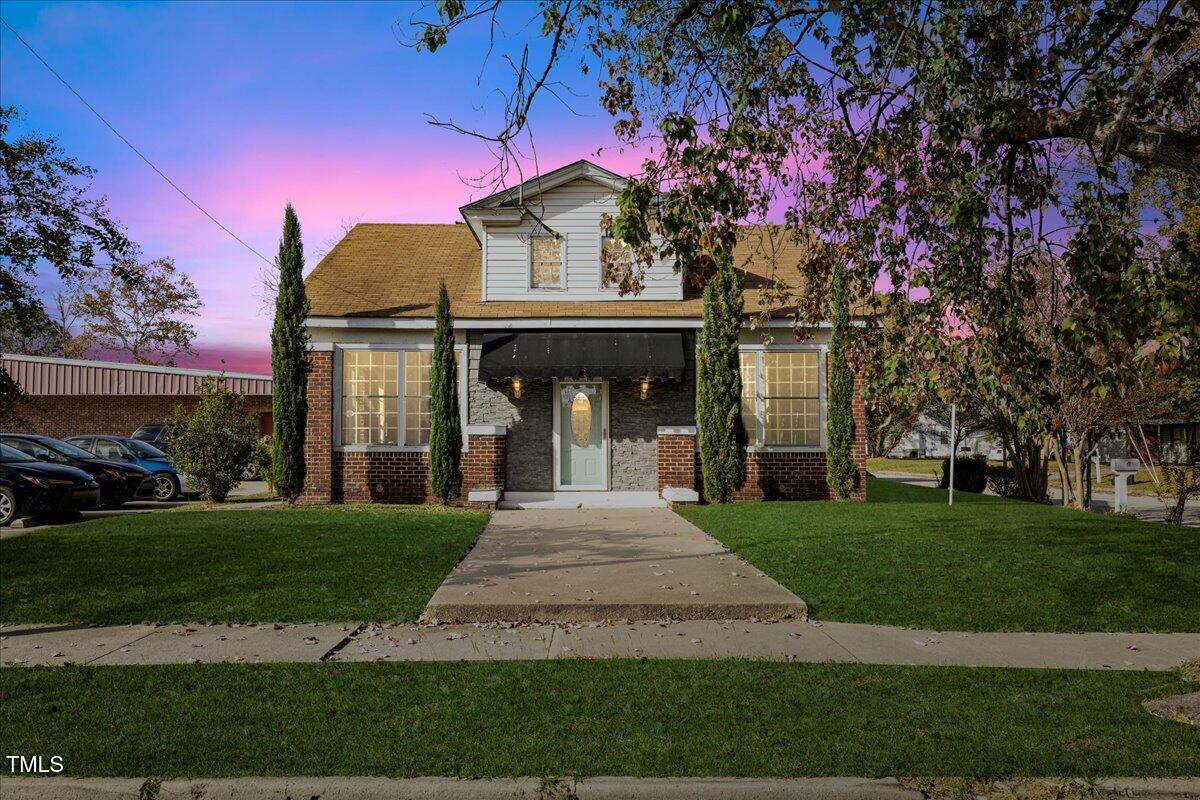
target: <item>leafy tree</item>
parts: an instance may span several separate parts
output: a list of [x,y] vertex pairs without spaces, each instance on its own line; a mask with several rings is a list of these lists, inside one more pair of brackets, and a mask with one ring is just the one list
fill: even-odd
[[24,400],[25,396],[19,384],[4,370],[0,368],[0,428],[15,428],[24,427],[25,421],[18,408],[19,403]]
[[127,353],[134,363],[173,365],[179,353],[191,353],[196,330],[185,318],[197,315],[202,304],[195,286],[169,257],[142,263],[123,265],[128,280],[118,274],[97,272],[81,276],[74,285],[68,300],[71,310],[78,315],[82,331],[79,336],[90,345],[104,350]]
[[22,319],[18,319],[15,311],[11,308],[0,312],[0,351],[28,355],[64,357],[69,343],[73,338],[70,333],[52,318],[41,305],[30,309]]
[[843,499],[849,498],[857,487],[859,476],[853,453],[856,428],[853,416],[854,376],[847,358],[849,330],[849,295],[844,267],[834,266],[829,300],[830,308],[829,315],[832,325],[832,335],[829,353],[829,365],[827,425],[827,482],[834,496]]
[[926,402],[926,396],[916,384],[923,379],[924,364],[914,362],[912,351],[903,346],[904,330],[893,317],[887,316],[877,325],[875,320],[868,320],[868,327],[862,329],[856,343],[856,361],[862,365],[864,376],[862,392],[866,415],[867,453],[873,457],[885,457],[901,443],[917,424]]
[[205,378],[200,382],[198,403],[191,409],[176,407],[166,424],[171,432],[170,445],[173,462],[209,500],[223,502],[230,490],[240,482],[244,471],[252,458],[257,437],[257,426],[245,409],[244,396],[228,390],[223,376],[219,378]]
[[303,491],[306,474],[304,455],[305,428],[307,419],[307,381],[309,370],[309,337],[304,323],[310,309],[303,282],[304,256],[299,221],[290,202],[285,209],[284,228],[277,261],[279,271],[272,332],[273,412],[273,436],[271,442],[271,457],[272,483],[275,490],[291,504]]
[[461,462],[462,430],[458,400],[457,370],[455,357],[453,323],[447,289],[443,281],[439,286],[430,379],[431,383],[429,454],[432,493],[446,503],[460,495],[462,482]]
[[705,497],[712,502],[727,502],[746,481],[746,454],[747,436],[741,416],[742,387],[738,347],[744,312],[741,281],[728,255],[720,260],[716,273],[705,287],[703,297],[703,326],[700,332],[696,357],[697,380],[696,393],[696,416],[698,425],[699,447]]
[[[729,248],[739,225],[780,213],[794,236],[811,241],[802,286],[827,286],[833,265],[844,267],[854,297],[887,286],[898,299],[911,300],[904,343],[928,369],[926,383],[947,387],[946,376],[968,377],[1013,453],[1015,475],[1025,497],[1044,497],[1051,355],[1080,390],[1102,397],[1130,390],[1150,368],[1195,373],[1199,368],[1200,306],[1182,287],[1200,284],[1200,260],[1187,232],[1195,230],[1194,187],[1200,183],[1200,131],[1197,125],[1200,8],[1194,2],[1125,0],[1098,5],[1091,0],[1032,3],[943,2],[804,4],[780,0],[635,0],[618,7],[595,0],[540,4],[541,25],[525,28],[546,39],[544,62],[512,58],[516,70],[501,120],[489,131],[468,131],[493,144],[504,159],[514,159],[538,98],[555,96],[556,69],[570,52],[581,52],[620,140],[651,154],[621,193],[611,231],[635,250],[632,272],[643,271],[655,256],[670,255],[695,282],[703,282],[713,254]],[[499,1],[438,3],[436,18],[416,22],[417,45],[435,51],[466,25],[489,23]],[[1040,272],[1053,260],[1064,313],[1043,318],[1039,337],[1031,336],[1025,315],[1038,301]],[[822,317],[824,298],[774,280],[763,299],[798,309],[798,328]],[[1143,224],[1150,209],[1162,217],[1158,226]],[[613,282],[636,288],[641,283],[612,275]],[[1157,200],[1152,187],[1167,188],[1167,202]]]
[[[119,275],[126,274],[121,265],[137,252],[109,211],[105,199],[89,196],[89,185],[95,171],[65,154],[54,137],[15,136],[10,128],[19,115],[15,107],[0,105],[0,325],[9,346],[11,336],[37,349],[54,349],[53,342],[61,338],[47,315],[31,281],[40,263],[48,263],[64,280],[103,268],[105,262],[118,265],[108,269]],[[0,366],[0,382],[8,376]]]

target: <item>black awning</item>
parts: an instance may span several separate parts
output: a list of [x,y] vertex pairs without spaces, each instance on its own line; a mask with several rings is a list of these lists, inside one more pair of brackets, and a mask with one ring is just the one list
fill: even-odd
[[603,332],[525,331],[484,334],[479,365],[479,379],[486,381],[517,377],[530,381],[554,379],[649,379],[659,381],[683,381],[685,365],[683,337],[680,331],[658,332]]

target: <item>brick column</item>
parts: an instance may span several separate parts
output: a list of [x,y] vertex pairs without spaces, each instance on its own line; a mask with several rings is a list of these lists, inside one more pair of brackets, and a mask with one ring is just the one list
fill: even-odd
[[333,351],[315,351],[310,354],[310,370],[307,389],[308,413],[306,424],[304,449],[306,468],[305,487],[299,498],[299,502],[306,505],[326,504],[332,501],[333,464]]
[[865,501],[867,489],[866,477],[867,473],[867,420],[863,390],[866,378],[865,367],[860,369],[855,373],[853,392],[852,412],[855,428],[855,438],[852,446],[851,453],[858,470],[858,482],[853,499]]
[[693,504],[698,502],[698,494],[695,489],[697,473],[696,442],[697,430],[695,426],[660,426],[657,430],[657,459],[658,491],[671,507],[680,504]]
[[505,425],[467,425],[468,448],[463,465],[463,491],[470,506],[475,507],[494,509],[503,495],[506,472],[507,429]]

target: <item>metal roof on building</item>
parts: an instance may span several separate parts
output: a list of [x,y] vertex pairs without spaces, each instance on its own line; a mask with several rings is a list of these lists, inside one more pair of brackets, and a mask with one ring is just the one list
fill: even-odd
[[[200,381],[205,378],[222,376],[221,371],[50,357],[2,354],[0,362],[26,394],[33,396],[89,395],[94,396],[184,396],[197,394]],[[231,391],[248,396],[269,396],[273,393],[271,375],[225,372],[226,387]]]

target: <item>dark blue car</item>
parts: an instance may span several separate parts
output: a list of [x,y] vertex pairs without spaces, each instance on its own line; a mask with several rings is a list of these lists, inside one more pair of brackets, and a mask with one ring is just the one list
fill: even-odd
[[81,435],[69,437],[64,440],[103,459],[126,461],[149,471],[155,480],[154,496],[157,501],[170,501],[193,492],[186,478],[175,469],[169,456],[153,445],[141,440],[130,437],[102,435]]

